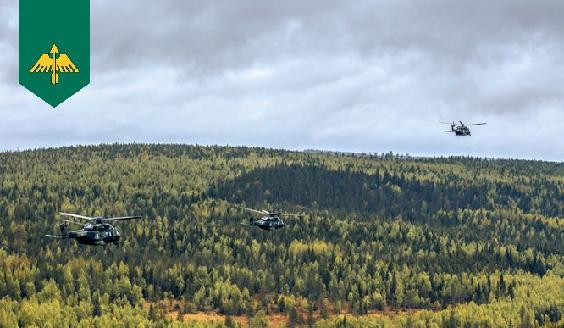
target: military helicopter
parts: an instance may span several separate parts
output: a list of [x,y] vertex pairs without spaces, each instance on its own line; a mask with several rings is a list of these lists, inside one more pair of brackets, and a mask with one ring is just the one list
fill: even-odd
[[[283,228],[286,224],[281,218],[282,213],[280,213],[264,210],[257,210],[249,208],[244,208],[245,210],[262,215],[260,219],[249,218],[249,223],[242,225],[247,225],[256,226],[263,230],[267,230],[267,231],[279,229]],[[294,216],[299,217],[302,215],[294,214],[283,214],[289,216]]]
[[[466,125],[461,121],[459,121],[459,125],[458,125],[454,122],[450,123],[446,122],[440,122],[443,124],[448,124],[452,127],[450,131],[444,131],[446,132],[450,132],[455,133],[456,136],[471,136],[471,132],[468,126]],[[480,126],[488,124],[486,123],[479,123],[475,124],[468,124],[471,126]]]
[[[60,213],[62,217],[71,218],[69,219],[65,219],[59,226],[61,233],[59,236],[51,235],[47,235],[45,237],[61,239],[74,239],[81,244],[97,246],[103,246],[109,244],[120,244],[120,234],[118,230],[109,223],[119,221],[125,221],[143,218],[139,216],[132,216],[108,218],[98,217],[89,217],[76,214]],[[81,225],[83,229],[69,231],[70,224]],[[86,221],[85,223],[81,223],[69,220],[71,219],[77,219]]]

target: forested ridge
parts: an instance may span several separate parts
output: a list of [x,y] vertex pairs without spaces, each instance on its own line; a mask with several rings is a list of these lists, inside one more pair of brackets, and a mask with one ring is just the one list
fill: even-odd
[[[283,314],[287,326],[307,325],[323,327],[410,326],[456,327],[461,326],[562,326],[564,306],[564,164],[536,161],[465,158],[412,158],[408,156],[298,152],[259,148],[175,145],[118,144],[45,149],[0,154],[0,327],[33,326],[46,327],[77,326],[236,326],[241,324],[230,317],[246,316],[250,325],[263,327],[271,314]],[[145,220],[118,224],[125,244],[118,246],[94,247],[44,238],[45,234],[57,233],[58,211],[103,216],[142,215]],[[302,219],[288,219],[285,229],[267,232],[239,224],[253,215],[241,210],[242,206],[302,213]],[[180,321],[184,314],[213,311],[228,316],[225,322]],[[409,314],[392,314],[402,309],[413,309]]]

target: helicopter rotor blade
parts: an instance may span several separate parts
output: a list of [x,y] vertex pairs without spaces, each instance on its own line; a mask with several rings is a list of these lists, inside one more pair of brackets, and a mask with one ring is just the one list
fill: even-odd
[[84,224],[82,223],[69,220],[65,220],[62,222],[65,222],[78,225],[83,226]]
[[280,214],[284,217],[284,219],[289,221],[294,220],[303,219],[305,215],[304,214],[286,213],[282,213],[284,214]]
[[478,126],[487,125],[487,123],[474,123],[476,124],[471,124],[469,125],[474,125]]
[[108,218],[101,219],[104,221],[123,221],[134,220],[141,219],[144,217],[138,216],[128,216],[124,217],[120,217]]
[[265,211],[261,211],[245,207],[244,209],[248,211],[254,212],[262,215],[266,214],[268,215],[269,213]]
[[66,239],[67,237],[62,236],[50,235],[43,235],[46,237],[56,239]]
[[95,220],[95,218],[85,216],[76,214],[64,213],[60,212],[62,213],[59,213],[61,216],[66,217],[82,219],[90,221],[93,220]]

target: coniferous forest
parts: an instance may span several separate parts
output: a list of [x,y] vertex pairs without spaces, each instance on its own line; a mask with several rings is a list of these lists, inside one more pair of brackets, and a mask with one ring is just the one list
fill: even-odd
[[[176,145],[115,144],[0,153],[0,327],[340,327],[564,327],[564,164],[537,161],[464,158],[412,158],[389,153],[380,155],[315,152],[293,152],[260,148],[210,147]],[[43,236],[58,233],[59,212],[108,217],[128,215],[142,215],[144,220],[118,223],[124,244],[99,247],[80,245],[73,240],[55,240]],[[242,210],[243,206],[301,214],[299,218],[286,218],[287,227],[274,231],[262,231],[256,227],[241,225],[257,215]]]

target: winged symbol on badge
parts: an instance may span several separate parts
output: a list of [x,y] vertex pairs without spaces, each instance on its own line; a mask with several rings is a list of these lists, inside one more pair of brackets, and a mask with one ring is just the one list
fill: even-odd
[[59,54],[59,49],[54,43],[50,52],[51,57],[47,54],[42,54],[39,59],[35,64],[30,70],[30,73],[51,73],[51,84],[56,86],[59,82],[59,73],[79,73],[79,70],[76,66],[71,60],[67,54],[63,54]]

